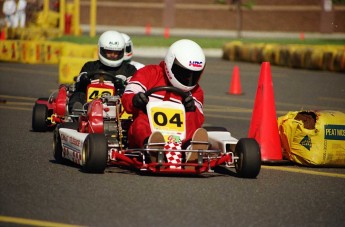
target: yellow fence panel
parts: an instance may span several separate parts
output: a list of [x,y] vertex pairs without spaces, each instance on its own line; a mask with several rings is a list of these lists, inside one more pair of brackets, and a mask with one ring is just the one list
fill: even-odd
[[43,47],[43,51],[42,62],[48,64],[58,64],[60,60],[61,54],[62,43],[54,42],[44,42]]
[[95,60],[96,59],[88,58],[84,58],[65,56],[61,56],[59,66],[59,83],[62,84],[70,84],[74,82],[74,78],[79,75],[80,71],[82,67],[86,62],[91,60]]
[[19,41],[11,40],[5,40],[0,42],[0,52],[1,52],[0,56],[0,60],[3,61],[17,62],[19,59],[20,52],[19,49]]
[[61,56],[77,57],[82,58],[96,58],[98,51],[97,53],[98,48],[97,45],[83,45],[68,43],[64,43],[62,50]]
[[21,41],[20,44],[20,50],[21,48],[20,57],[20,61],[23,63],[27,63],[34,64],[41,63],[42,57],[42,46],[41,42],[33,41]]

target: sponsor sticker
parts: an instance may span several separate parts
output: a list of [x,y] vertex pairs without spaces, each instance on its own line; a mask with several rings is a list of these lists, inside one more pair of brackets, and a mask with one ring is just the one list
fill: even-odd
[[198,67],[196,68],[201,68],[203,63],[204,62],[194,61],[189,61],[189,66]]
[[345,125],[325,125],[324,128],[324,138],[328,140],[345,140]]
[[300,144],[310,151],[311,147],[312,147],[312,143],[310,138],[307,134],[300,142]]

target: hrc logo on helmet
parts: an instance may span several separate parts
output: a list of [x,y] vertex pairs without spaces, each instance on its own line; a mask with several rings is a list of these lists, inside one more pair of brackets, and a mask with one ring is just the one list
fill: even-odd
[[189,61],[189,66],[198,67],[198,68],[202,67],[203,62],[193,61]]

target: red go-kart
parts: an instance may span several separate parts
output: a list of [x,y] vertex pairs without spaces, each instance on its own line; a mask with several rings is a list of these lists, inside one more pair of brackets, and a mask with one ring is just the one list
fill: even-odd
[[[32,118],[32,130],[38,132],[43,132],[53,130],[57,124],[66,122],[70,122],[79,117],[74,114],[70,114],[68,110],[68,103],[70,98],[74,91],[74,85],[62,84],[64,85],[60,85],[59,89],[51,94],[49,98],[40,98],[36,100],[33,107]],[[94,72],[88,73],[85,75],[87,79],[91,80],[91,82],[88,86],[87,91],[87,102],[93,101],[92,100],[102,94],[107,94],[114,95],[118,90],[114,85],[114,81],[121,83],[123,83],[123,78],[116,77],[110,73],[103,71],[96,71]]]
[[[142,172],[170,174],[200,174],[206,172],[213,172],[218,166],[229,167],[234,167],[238,175],[245,178],[254,178],[259,174],[261,167],[261,155],[260,148],[255,139],[249,138],[235,139],[225,128],[217,127],[206,127],[208,138],[207,149],[200,150],[182,149],[178,142],[184,140],[186,131],[184,106],[180,103],[166,101],[148,102],[147,107],[147,113],[152,132],[159,131],[164,135],[164,148],[156,149],[148,147],[142,148],[128,148],[127,133],[132,119],[126,117],[121,105],[121,99],[117,96],[104,96],[89,102],[87,110],[79,118],[79,122],[61,124],[54,130],[54,156],[57,162],[63,162],[69,160],[80,165],[84,171],[89,172],[103,173],[108,166],[114,166],[130,168]],[[155,92],[162,90],[175,93],[185,97],[186,93],[174,87],[158,87],[145,92],[149,96]],[[173,154],[183,158],[178,162],[171,162],[167,157]],[[193,153],[196,160],[191,162],[186,159]]]

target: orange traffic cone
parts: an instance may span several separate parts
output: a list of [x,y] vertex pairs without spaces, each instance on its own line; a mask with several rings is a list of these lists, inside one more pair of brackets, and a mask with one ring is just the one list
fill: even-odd
[[147,23],[145,29],[145,34],[149,36],[151,35],[151,24],[149,23]]
[[228,94],[237,95],[241,95],[242,93],[240,78],[239,66],[235,65],[233,71],[230,87],[228,93]]
[[169,27],[165,27],[164,34],[164,38],[167,39],[170,37],[170,31]]
[[302,42],[305,38],[304,33],[302,31],[300,34],[300,39]]
[[272,78],[269,62],[263,62],[261,68],[258,87],[257,89],[253,112],[248,137],[256,139],[260,146],[261,150],[261,156],[262,162],[270,162],[272,163],[282,161],[282,153],[278,128],[274,97]]

